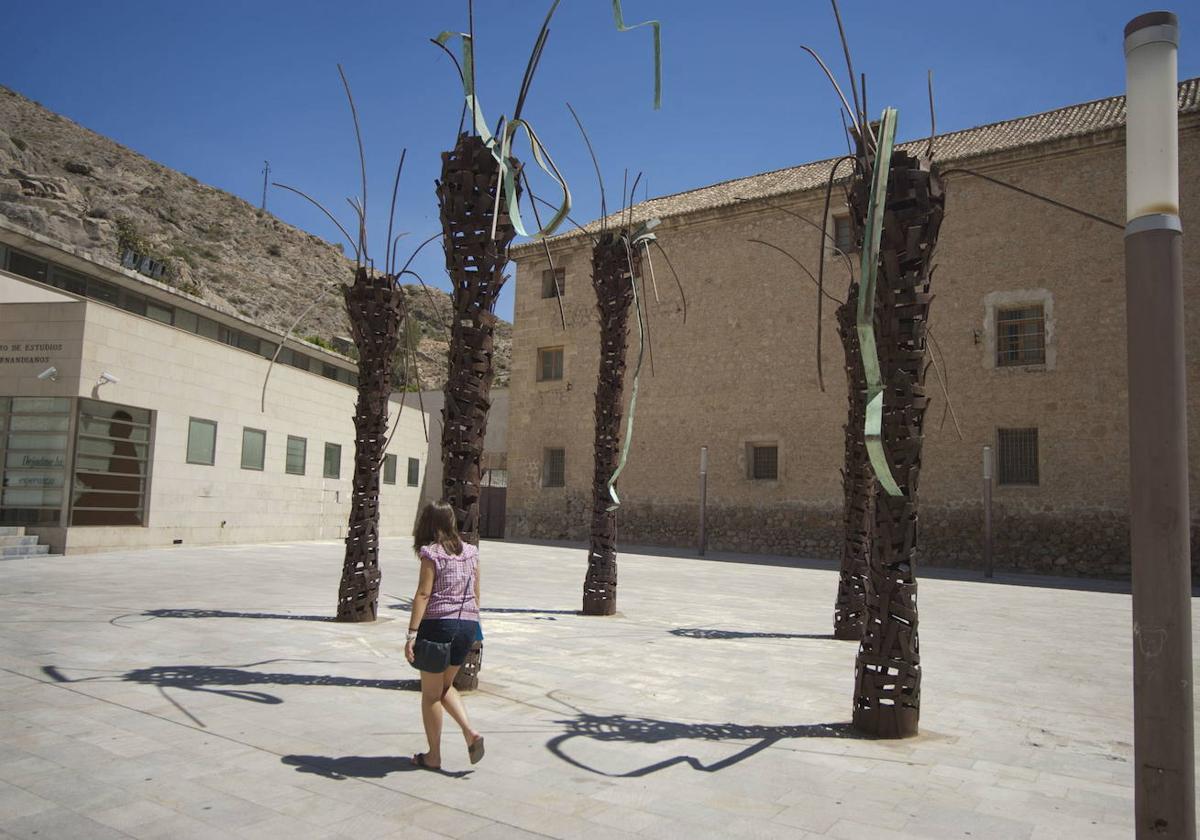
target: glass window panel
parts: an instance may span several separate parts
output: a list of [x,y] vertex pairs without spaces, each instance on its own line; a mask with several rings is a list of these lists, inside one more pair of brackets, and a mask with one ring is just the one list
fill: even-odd
[[120,307],[125,310],[135,314],[142,315],[146,315],[147,301],[143,296],[126,290],[121,294],[120,303]]
[[[115,458],[111,455],[77,454],[75,460],[75,467],[77,474],[93,472],[121,472],[131,475],[144,475],[146,470],[146,463],[133,458]],[[111,469],[115,466],[121,469]]]
[[87,278],[83,275],[66,269],[56,265],[52,265],[50,270],[51,284],[57,287],[79,295],[86,295]]
[[15,414],[20,413],[70,413],[70,400],[65,398],[20,397],[12,397],[11,411]]
[[32,450],[57,450],[66,448],[66,434],[42,434],[9,432],[7,448],[11,450],[17,449]]
[[240,333],[236,330],[230,328],[223,325],[219,325],[219,340],[224,343],[233,346],[237,346]]
[[543,472],[543,487],[565,487],[565,450],[560,448],[551,448],[544,451]]
[[5,487],[3,493],[3,503],[5,507],[61,507],[63,494],[62,488],[17,488]]
[[[11,419],[10,428],[15,431],[50,431],[67,432],[69,427],[69,416],[63,415],[14,415]],[[0,417],[0,428],[3,428],[3,417]]]
[[174,312],[174,325],[189,332],[198,333],[198,317],[195,313],[182,309],[176,308]]
[[42,282],[47,282],[48,262],[15,250],[10,250],[8,260],[8,270],[13,273]]
[[289,435],[287,439],[285,470],[288,474],[299,475],[304,475],[306,466],[306,439]]
[[[79,404],[83,420],[102,420],[106,423],[114,419],[124,424],[134,424],[135,429],[138,424],[145,426],[150,424],[151,418],[150,410],[86,399],[82,399]],[[81,431],[94,431],[81,428]]]
[[145,443],[136,443],[123,439],[103,439],[87,438],[80,436],[77,441],[76,451],[80,454],[110,456],[118,453],[123,457],[130,457],[142,460],[147,460],[149,456],[149,446]]
[[221,329],[218,323],[208,318],[197,316],[198,327],[196,331],[201,336],[215,340],[221,340]]
[[322,363],[321,368],[321,375],[327,378],[336,380],[338,377],[338,369],[336,366],[326,363]]
[[398,456],[394,454],[389,454],[385,456],[383,472],[383,482],[386,484],[396,484],[397,468]]
[[44,468],[59,468],[65,466],[66,459],[63,451],[31,452],[19,452],[7,451],[5,455],[5,469]]
[[237,346],[241,349],[258,354],[260,349],[258,338],[249,334],[237,332]]
[[413,458],[408,458],[407,471],[407,484],[410,488],[419,486],[420,463],[419,459]]
[[215,448],[217,425],[214,421],[195,418],[189,418],[189,426],[186,459],[187,463],[203,465],[213,465],[215,461]]
[[112,304],[117,304],[119,297],[119,289],[115,286],[89,277],[87,283],[86,296],[91,298]]
[[6,487],[27,488],[33,487],[52,488],[61,488],[64,484],[65,472],[61,470],[43,471],[21,471],[13,470],[5,473],[2,484]]
[[324,467],[323,474],[325,478],[337,479],[340,477],[341,455],[341,445],[330,443],[326,443],[324,451]]
[[273,358],[278,346],[276,343],[263,339],[259,341],[259,347],[258,352],[263,358],[268,359]]
[[172,325],[174,311],[172,307],[166,306],[149,301],[147,301],[145,315],[152,319],[168,325]]
[[759,480],[774,480],[778,478],[778,447],[774,445],[753,445],[751,449],[751,478]]
[[241,469],[263,470],[265,462],[265,451],[266,431],[250,428],[244,428],[243,433],[241,459]]

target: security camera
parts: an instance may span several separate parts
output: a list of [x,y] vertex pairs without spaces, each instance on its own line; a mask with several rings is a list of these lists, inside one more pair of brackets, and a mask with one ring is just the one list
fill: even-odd
[[109,384],[107,383],[116,384],[120,382],[119,378],[112,374],[104,370],[100,375],[98,380],[99,384]]
[[57,381],[58,375],[57,367],[51,366],[37,375],[37,379],[44,381]]

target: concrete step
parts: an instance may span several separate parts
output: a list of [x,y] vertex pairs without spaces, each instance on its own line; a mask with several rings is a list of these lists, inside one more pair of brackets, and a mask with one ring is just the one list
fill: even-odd
[[45,556],[49,554],[49,545],[32,545],[0,546],[0,559],[12,559],[20,557]]
[[0,526],[0,536],[23,536],[25,533],[25,526]]
[[38,537],[30,535],[0,535],[0,547],[16,546],[21,545],[36,545],[38,542]]

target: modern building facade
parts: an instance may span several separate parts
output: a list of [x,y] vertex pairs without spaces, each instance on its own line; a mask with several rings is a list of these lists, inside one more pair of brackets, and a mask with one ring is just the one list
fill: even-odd
[[[275,366],[269,365],[283,336],[98,256],[75,251],[0,219],[0,460],[3,464],[0,526],[23,526],[58,553],[176,544],[234,543],[343,538],[349,513],[354,454],[355,362],[343,356],[293,339],[286,343]],[[410,535],[425,473],[426,449],[419,410],[403,411],[384,462],[381,490],[381,532],[385,535]]]
[[[934,340],[921,493],[923,563],[968,566],[981,562],[981,450],[990,445],[998,461],[994,494],[997,565],[1084,575],[1128,573],[1128,443],[1123,245],[1124,195],[1124,98],[1117,97],[940,136],[933,143],[949,196],[938,247],[931,321]],[[629,464],[621,477],[620,542],[688,547],[698,544],[700,447],[708,447],[708,539],[711,548],[835,558],[840,550],[846,386],[834,304],[826,300],[821,319],[825,390],[819,390],[816,370],[817,290],[794,262],[761,242],[785,249],[816,273],[816,255],[824,247],[826,290],[842,299],[856,261],[840,189],[828,222],[836,247],[795,215],[820,223],[831,159],[643,202],[632,210],[636,220],[660,218],[657,235],[687,291],[686,312],[663,261],[654,254],[657,289],[642,290],[654,358],[642,371]],[[585,539],[589,529],[594,393],[600,353],[588,236],[576,230],[550,241],[568,324],[564,330],[542,245],[514,248],[517,270],[508,461],[508,526],[510,537]],[[1200,217],[1200,78],[1180,85],[1180,181],[1184,225]],[[1191,476],[1200,473],[1200,267],[1188,257],[1184,276],[1188,331]],[[1071,205],[1114,223],[1109,225],[1003,187],[996,180]],[[1192,491],[1193,534],[1200,516],[1200,492]],[[636,329],[631,329],[631,364],[636,355]],[[1200,541],[1193,537],[1193,566]]]

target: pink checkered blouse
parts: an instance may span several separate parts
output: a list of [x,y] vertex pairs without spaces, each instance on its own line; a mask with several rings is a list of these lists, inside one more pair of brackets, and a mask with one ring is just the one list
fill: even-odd
[[464,541],[462,553],[457,555],[449,554],[438,542],[421,547],[418,557],[431,561],[435,568],[435,577],[432,592],[424,615],[424,619],[459,618],[468,621],[479,621],[479,613],[475,595],[475,577],[478,566],[478,548]]

